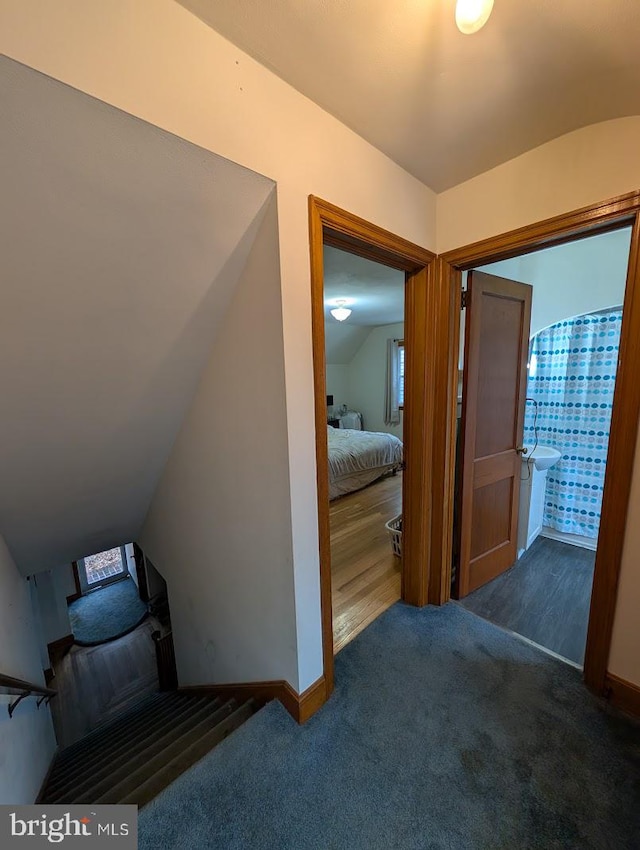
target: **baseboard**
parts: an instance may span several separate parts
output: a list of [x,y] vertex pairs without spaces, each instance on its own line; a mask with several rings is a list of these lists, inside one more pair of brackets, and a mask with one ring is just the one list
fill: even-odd
[[53,665],[56,659],[64,655],[74,643],[74,634],[68,634],[57,640],[52,642],[47,645],[48,653],[50,661]]
[[618,677],[613,674],[607,673],[605,680],[605,696],[613,705],[629,714],[636,716],[640,716],[640,687]]
[[261,706],[274,699],[278,700],[298,723],[303,724],[327,701],[324,675],[306,690],[301,694],[297,694],[287,681],[281,680],[244,683],[235,683],[178,687],[178,692],[193,695],[222,695],[239,699],[253,698]]
[[543,526],[539,536],[565,543],[592,551],[597,551],[597,539],[586,538],[582,536],[558,531],[547,526]]

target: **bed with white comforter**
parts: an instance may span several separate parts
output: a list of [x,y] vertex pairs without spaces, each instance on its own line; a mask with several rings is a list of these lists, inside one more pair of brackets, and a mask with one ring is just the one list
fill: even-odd
[[345,429],[338,429],[328,426],[329,470],[329,498],[333,499],[362,488],[388,472],[400,467],[403,460],[403,443],[399,438],[391,434]]

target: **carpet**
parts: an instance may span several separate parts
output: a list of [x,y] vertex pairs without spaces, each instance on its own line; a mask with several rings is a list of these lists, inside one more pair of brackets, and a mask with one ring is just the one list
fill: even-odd
[[140,811],[139,850],[166,850],[188,847],[203,850],[425,850],[627,850],[640,847],[640,725],[611,709],[584,689],[579,672],[454,604],[421,610],[397,603],[345,648],[336,659],[336,691],[330,700],[305,726],[297,726],[278,702],[269,704]]
[[132,579],[128,578],[87,594],[69,605],[69,615],[75,643],[82,646],[94,646],[114,640],[130,632],[146,618],[148,612],[146,604],[140,600],[136,586]]

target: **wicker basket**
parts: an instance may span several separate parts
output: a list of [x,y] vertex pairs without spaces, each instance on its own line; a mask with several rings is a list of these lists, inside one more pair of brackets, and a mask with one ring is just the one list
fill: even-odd
[[392,550],[394,555],[400,558],[402,557],[402,513],[386,523],[385,526],[389,533],[391,541]]

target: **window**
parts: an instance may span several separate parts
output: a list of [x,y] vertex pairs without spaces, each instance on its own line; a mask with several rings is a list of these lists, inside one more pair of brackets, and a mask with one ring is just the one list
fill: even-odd
[[398,340],[398,382],[397,391],[398,405],[399,409],[404,409],[404,395],[405,373],[405,349],[404,340]]

